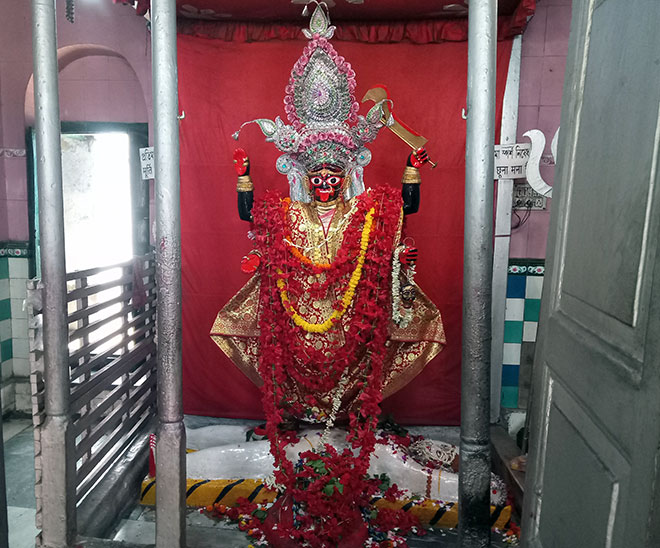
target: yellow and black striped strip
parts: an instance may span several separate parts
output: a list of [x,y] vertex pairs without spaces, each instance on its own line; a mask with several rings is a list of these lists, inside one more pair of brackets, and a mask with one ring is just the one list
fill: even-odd
[[[198,507],[211,505],[216,503],[231,506],[235,505],[238,498],[246,498],[259,503],[264,501],[273,502],[276,497],[276,493],[266,488],[261,480],[251,479],[209,480],[202,480],[188,479],[186,487],[186,504],[190,507]],[[155,505],[156,495],[156,481],[152,478],[148,478],[143,482],[140,502],[145,505]]]
[[213,502],[215,504],[224,503],[225,498],[231,491],[235,487],[243,483],[244,483],[245,479],[241,479],[229,484],[222,488],[222,489]]
[[429,524],[431,527],[435,526],[442,517],[447,511],[448,507],[450,508],[453,507],[453,504],[449,504],[446,506],[440,506],[437,511],[431,519],[430,518]]
[[[499,528],[501,529],[503,527],[496,527],[496,526],[504,508],[504,507],[500,506],[498,507],[491,507],[491,527],[494,528]],[[493,508],[495,508],[494,512]]]
[[247,497],[250,502],[254,501],[254,500],[260,491],[264,488],[264,484],[262,483],[257,486],[251,494]]
[[[143,501],[147,498],[147,495],[151,489],[151,488],[155,486],[155,479],[151,478],[148,478],[143,481],[142,487],[143,487],[140,498],[142,504],[150,504],[142,502]],[[154,497],[154,502],[155,500],[155,495]]]
[[408,502],[402,507],[402,510],[407,512],[408,511],[413,507],[414,503],[412,500]]
[[186,495],[186,499],[197,489],[201,486],[206,484],[210,482],[210,480],[200,480],[195,483],[187,488]]
[[[223,504],[227,506],[234,506],[238,498],[244,498],[259,503],[275,501],[277,493],[267,488],[260,479],[200,480],[187,479],[186,504],[190,507],[203,507],[215,504]],[[374,497],[371,502],[377,508],[400,508],[415,515],[424,527],[449,528],[456,528],[458,521],[458,505],[454,503],[443,503],[432,499],[416,500],[404,499],[391,502],[382,498]],[[492,528],[505,529],[511,517],[511,506],[498,507],[491,506],[490,511]],[[142,486],[141,503],[145,505],[154,505],[156,497],[156,487],[154,478],[146,478]]]
[[[411,513],[416,516],[424,527],[449,528],[453,528],[457,527],[458,521],[458,505],[454,503],[445,503],[430,499],[425,499],[421,502],[417,501],[410,501],[405,499],[392,502],[381,499],[374,503],[376,508],[400,508]],[[491,522],[492,528],[505,529],[511,517],[511,506],[506,506],[502,507],[490,506]]]

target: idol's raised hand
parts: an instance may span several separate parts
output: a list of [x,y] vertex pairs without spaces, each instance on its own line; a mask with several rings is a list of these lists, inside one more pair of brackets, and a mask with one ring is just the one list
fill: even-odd
[[245,150],[241,148],[236,148],[233,154],[233,161],[236,172],[238,176],[243,176],[249,174],[249,158]]
[[399,260],[403,265],[407,266],[411,266],[415,264],[418,258],[418,249],[415,247],[407,247],[402,251],[400,252],[399,256]]
[[410,154],[408,160],[408,165],[415,168],[419,169],[421,166],[429,161],[428,155],[426,150],[424,147],[420,147],[420,148]]
[[241,271],[245,273],[250,274],[254,273],[259,267],[261,263],[261,256],[259,252],[253,250],[241,259]]

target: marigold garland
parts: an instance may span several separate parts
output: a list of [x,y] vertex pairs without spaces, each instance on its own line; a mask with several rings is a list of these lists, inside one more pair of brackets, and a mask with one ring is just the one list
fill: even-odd
[[299,260],[304,263],[322,270],[326,270],[332,268],[332,263],[316,263],[302,253],[297,249],[291,245],[288,246],[290,252]]
[[[360,243],[360,253],[357,259],[357,264],[348,283],[348,286],[341,300],[341,304],[340,308],[334,310],[328,319],[321,323],[312,323],[307,321],[295,310],[288,297],[288,293],[286,289],[286,283],[283,278],[279,278],[276,283],[280,293],[280,299],[285,309],[289,314],[293,322],[304,330],[309,333],[323,333],[329,330],[334,324],[338,320],[343,316],[350,305],[354,297],[356,289],[361,277],[369,241],[375,208],[373,206],[366,215]],[[278,274],[284,274],[278,268]]]

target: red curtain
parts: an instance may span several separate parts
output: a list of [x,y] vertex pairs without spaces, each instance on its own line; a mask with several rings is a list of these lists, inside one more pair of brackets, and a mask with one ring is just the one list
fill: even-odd
[[[231,417],[262,418],[259,391],[221,352],[207,335],[218,311],[248,279],[239,269],[240,258],[252,248],[247,235],[250,225],[238,219],[232,153],[237,144],[230,137],[246,119],[284,117],[282,101],[290,70],[305,45],[305,40],[258,42],[229,42],[182,35],[178,36],[180,109],[186,112],[181,124],[181,211],[182,233],[184,409],[186,413]],[[444,351],[408,386],[384,402],[383,408],[403,424],[458,424],[460,416],[461,308],[462,300],[465,121],[461,115],[466,100],[467,42],[418,45],[409,43],[377,44],[342,42],[335,44],[338,52],[351,62],[358,76],[357,98],[377,83],[388,85],[398,117],[430,140],[426,149],[438,165],[437,169],[423,168],[421,211],[407,219],[407,232],[420,250],[417,281],[442,312],[448,344]],[[386,183],[399,193],[400,178],[410,149],[385,129],[371,146],[373,161],[364,171],[367,184]],[[239,144],[249,152],[256,196],[273,187],[287,192],[286,179],[275,171],[274,163],[279,154],[254,125],[243,130]],[[501,106],[512,41],[506,40],[498,42],[497,63],[497,128],[501,117]]]
[[[406,41],[417,44],[441,43],[447,41],[466,41],[468,36],[468,19],[464,18],[375,22],[339,22],[333,40],[338,41],[349,41],[371,43],[395,43]],[[184,17],[178,20],[179,33],[236,42],[249,42],[273,40],[291,40],[300,38],[300,23],[227,21],[188,19]],[[534,14],[536,0],[520,0],[512,14],[498,17],[498,40],[508,39],[522,32],[526,25],[528,18]]]

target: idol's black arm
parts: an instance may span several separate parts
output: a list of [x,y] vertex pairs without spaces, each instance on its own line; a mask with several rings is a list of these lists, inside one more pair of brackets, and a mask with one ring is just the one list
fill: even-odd
[[250,170],[249,160],[244,175],[238,176],[237,189],[237,199],[239,216],[241,220],[252,222],[253,218],[251,212],[253,204],[253,185],[249,174]]
[[404,184],[402,186],[403,210],[404,215],[407,215],[415,213],[419,210],[420,198],[420,184]]
[[239,216],[241,220],[247,221],[251,222],[253,220],[252,216],[251,211],[253,204],[253,191],[237,191],[238,199],[238,206]]
[[420,186],[421,180],[418,169],[412,165],[412,153],[408,158],[402,181],[403,214],[407,215],[415,213],[419,210],[420,200]]

